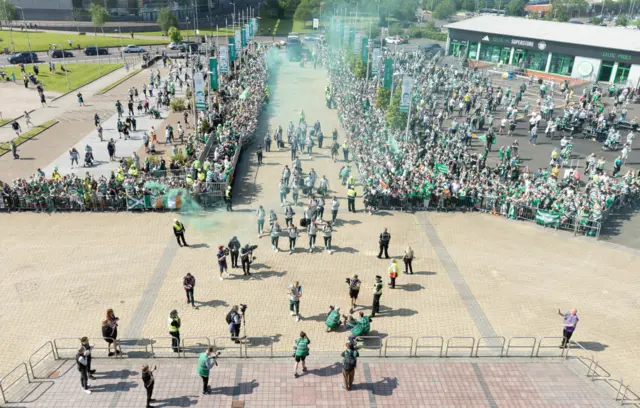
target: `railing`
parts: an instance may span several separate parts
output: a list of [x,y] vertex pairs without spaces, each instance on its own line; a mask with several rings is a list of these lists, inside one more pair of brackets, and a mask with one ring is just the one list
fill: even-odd
[[[177,358],[181,357],[182,351],[181,353],[180,342],[178,342],[178,346],[176,347],[173,346],[173,341],[174,337],[170,336],[163,336],[159,337],[154,337],[150,339],[150,347],[151,353],[153,358],[166,357],[170,357]],[[161,355],[157,355],[156,352],[158,351],[162,352],[164,350],[171,350],[171,353],[165,352]],[[168,339],[171,345],[157,345],[160,344],[165,344]],[[177,347],[177,351],[173,350]]]
[[[640,395],[631,389],[629,383],[614,378],[611,371],[589,351],[576,341],[570,341],[567,347],[558,352],[547,354],[546,349],[557,349],[563,337],[547,336],[539,338],[531,336],[506,338],[502,336],[484,337],[457,336],[448,338],[445,345],[444,336],[424,336],[414,339],[409,336],[390,336],[383,339],[379,336],[361,336],[356,338],[359,350],[370,351],[374,353],[361,354],[361,358],[372,357],[392,358],[397,357],[422,358],[427,357],[447,358],[452,357],[481,358],[559,358],[566,362],[577,361],[586,368],[586,377],[592,381],[601,381],[608,385],[615,393],[615,400],[623,404],[640,404]],[[281,357],[274,354],[273,345],[275,339],[271,336],[245,337],[241,343],[224,344],[233,340],[229,337],[217,337],[212,340],[206,336],[190,336],[180,339],[180,352],[170,354],[175,358],[195,358],[213,344],[216,350],[238,350],[238,357],[248,358],[254,352],[260,350],[256,357]],[[44,344],[30,356],[27,363],[22,363],[0,379],[0,394],[3,402],[7,403],[7,391],[25,376],[30,384],[39,377],[29,375],[29,366],[32,372],[51,354],[55,360],[74,360],[79,344],[79,338],[58,338]],[[158,358],[169,357],[163,350],[173,349],[173,345],[169,346],[157,345],[159,340],[171,342],[172,337],[165,336],[151,338],[121,339],[120,343],[126,347],[118,357],[133,358],[136,352],[144,352],[146,357]],[[94,347],[92,357],[101,358],[107,354],[101,352],[108,347]],[[420,350],[435,350],[435,353],[423,354]],[[524,350],[526,352],[514,355],[513,350]],[[73,339],[74,347],[64,344]],[[11,376],[16,372],[21,373],[14,380]],[[389,353],[389,350],[400,350],[400,353]],[[223,357],[235,357],[226,352]],[[47,347],[51,347],[45,354],[41,355]],[[464,349],[464,354],[455,352]],[[487,353],[480,350],[494,350]]]

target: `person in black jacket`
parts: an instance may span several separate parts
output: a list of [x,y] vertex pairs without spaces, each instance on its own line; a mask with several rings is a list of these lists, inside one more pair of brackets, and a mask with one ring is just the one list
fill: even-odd
[[389,260],[388,249],[389,244],[391,236],[388,232],[386,227],[383,232],[383,233],[380,234],[379,241],[379,253],[376,257],[381,258],[384,250],[385,258]]
[[85,355],[87,363],[86,366],[88,374],[88,378],[92,380],[96,380],[96,379],[93,375],[96,371],[97,370],[91,368],[91,360],[92,362],[91,350],[94,348],[89,343],[88,337],[85,336],[80,339],[81,343],[81,346],[84,347],[87,352]]
[[241,257],[242,267],[244,275],[251,275],[250,272],[250,265],[253,257],[252,256],[252,250],[249,245],[250,244],[246,244],[245,247],[242,248],[241,253]]
[[232,268],[237,268],[238,266],[238,261],[241,244],[235,235],[228,243],[228,247],[230,251],[231,257]]
[[90,394],[92,393],[88,388],[88,376],[87,359],[86,355],[90,352],[84,348],[86,347],[81,346],[78,351],[75,357],[76,364],[81,376],[81,385],[85,393]]
[[147,395],[147,402],[146,407],[149,408],[151,407],[150,403],[157,401],[152,398],[153,391],[155,382],[153,374],[157,367],[155,367],[152,371],[147,364],[142,367],[142,379]]

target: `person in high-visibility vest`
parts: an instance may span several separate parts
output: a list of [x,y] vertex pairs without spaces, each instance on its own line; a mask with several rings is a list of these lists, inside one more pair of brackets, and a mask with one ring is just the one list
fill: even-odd
[[180,343],[180,331],[181,321],[176,310],[173,310],[170,314],[168,320],[169,329],[169,333],[172,338],[172,350],[177,353],[181,351],[179,347]]
[[185,239],[184,234],[186,230],[185,229],[184,225],[176,219],[174,219],[173,229],[178,243],[180,247],[185,246],[190,246],[186,243]]
[[396,279],[399,275],[400,271],[400,269],[397,263],[397,260],[394,259],[388,268],[389,280],[389,286],[391,289],[395,289],[395,283]]
[[231,192],[232,188],[231,186],[227,186],[225,193],[226,210],[229,211],[233,211],[232,208],[232,194]]
[[345,140],[342,146],[343,153],[344,159],[345,162],[349,160],[348,158],[349,154],[349,148],[346,140]]
[[356,213],[355,206],[355,199],[357,194],[352,185],[348,190],[347,192],[348,204],[348,211]]

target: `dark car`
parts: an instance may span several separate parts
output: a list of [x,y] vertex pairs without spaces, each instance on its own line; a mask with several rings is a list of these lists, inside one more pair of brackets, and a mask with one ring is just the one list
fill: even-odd
[[12,64],[27,63],[34,63],[39,62],[37,54],[33,52],[22,52],[15,54],[8,57],[8,62]]
[[68,51],[58,50],[54,50],[51,54],[51,58],[65,58],[74,57],[74,54]]
[[199,44],[192,42],[184,42],[186,43],[181,44],[179,48],[180,52],[188,52],[194,54],[194,53],[198,53],[199,49]]
[[88,56],[94,55],[107,55],[109,51],[105,48],[99,48],[94,46],[92,47],[86,47],[84,50],[84,54]]
[[442,48],[440,44],[434,43],[428,43],[423,46],[423,52],[427,55],[434,55],[437,53],[442,51]]

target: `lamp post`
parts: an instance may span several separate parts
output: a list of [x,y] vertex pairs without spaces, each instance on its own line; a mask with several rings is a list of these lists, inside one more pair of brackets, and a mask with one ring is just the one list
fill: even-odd
[[[10,26],[9,29],[10,37],[10,41],[13,47],[13,51],[15,54],[15,45],[12,36],[12,26]],[[7,10],[7,3],[5,0],[4,4],[4,8],[5,16],[7,19],[8,22],[9,20],[9,18]]]
[[[24,9],[21,7],[16,6],[16,8],[21,10],[22,17],[23,23],[25,26],[26,28],[26,22],[24,14]],[[29,36],[28,31],[28,29],[26,29],[26,35],[28,43],[29,52],[31,53],[32,49],[31,48]],[[6,2],[5,4],[5,11],[6,9]],[[14,46],[14,52],[15,50],[15,44]],[[31,62],[33,63],[33,59]]]

